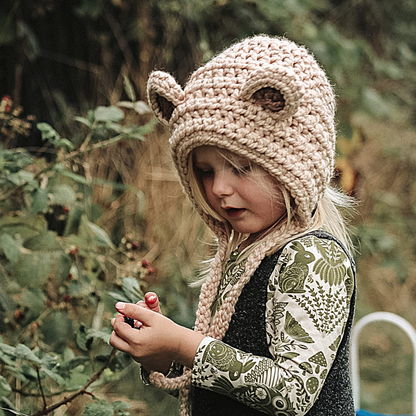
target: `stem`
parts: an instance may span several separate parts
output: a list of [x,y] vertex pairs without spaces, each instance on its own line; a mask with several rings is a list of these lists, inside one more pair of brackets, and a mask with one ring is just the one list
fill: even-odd
[[110,355],[107,360],[107,361],[101,369],[91,377],[87,383],[79,390],[71,395],[56,403],[55,404],[45,408],[43,410],[39,411],[31,416],[42,416],[47,414],[55,410],[60,407],[69,403],[77,397],[84,394],[91,395],[91,392],[86,391],[90,385],[99,379],[106,368],[115,355],[117,350],[114,347]]
[[44,409],[48,408],[47,407],[47,404],[43,389],[43,388],[40,376],[39,367],[36,367],[36,371],[37,375],[38,383],[41,394],[42,399],[43,401]]

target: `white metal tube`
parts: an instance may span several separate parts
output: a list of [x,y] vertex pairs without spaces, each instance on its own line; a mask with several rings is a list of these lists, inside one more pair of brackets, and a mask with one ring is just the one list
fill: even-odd
[[378,321],[390,322],[401,328],[408,335],[413,347],[413,386],[412,391],[413,395],[412,402],[412,413],[416,416],[416,331],[412,325],[403,318],[395,314],[387,312],[374,312],[360,319],[354,326],[352,331],[351,350],[351,367],[354,399],[356,411],[360,406],[360,385],[359,362],[359,348],[358,344],[359,336],[362,330],[367,324]]

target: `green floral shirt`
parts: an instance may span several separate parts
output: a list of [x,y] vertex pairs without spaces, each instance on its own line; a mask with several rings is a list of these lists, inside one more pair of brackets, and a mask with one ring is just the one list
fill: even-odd
[[[342,248],[334,241],[308,235],[292,241],[285,246],[270,277],[267,291],[266,318],[266,334],[270,352],[274,359],[254,355],[241,351],[213,338],[207,337],[201,342],[194,360],[192,379],[192,385],[227,395],[249,406],[269,414],[284,416],[300,416],[306,414],[316,400],[334,360],[347,322],[354,285],[354,277],[350,261]],[[213,308],[213,313],[241,274],[241,265],[234,267],[230,260]]]

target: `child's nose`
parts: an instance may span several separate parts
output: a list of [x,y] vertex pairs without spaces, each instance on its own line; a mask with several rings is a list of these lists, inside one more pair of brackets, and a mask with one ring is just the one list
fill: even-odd
[[230,195],[233,193],[233,188],[232,183],[227,173],[222,172],[218,174],[217,174],[214,179],[212,191],[217,197],[221,197],[225,196]]

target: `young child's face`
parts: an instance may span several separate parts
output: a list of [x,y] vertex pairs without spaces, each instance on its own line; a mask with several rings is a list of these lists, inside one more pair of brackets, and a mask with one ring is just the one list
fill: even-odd
[[286,207],[281,193],[274,179],[262,169],[253,166],[248,159],[234,155],[227,151],[211,146],[202,146],[194,149],[194,166],[208,203],[220,216],[229,222],[234,230],[241,233],[248,233],[254,235],[266,230],[286,213]]

